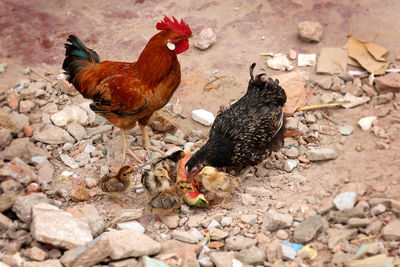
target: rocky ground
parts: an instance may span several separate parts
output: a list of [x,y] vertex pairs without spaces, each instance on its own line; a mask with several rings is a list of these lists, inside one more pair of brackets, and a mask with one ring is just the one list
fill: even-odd
[[[353,20],[368,17],[364,10],[384,14],[387,20],[381,24],[378,16],[372,17],[368,27],[353,22],[354,32],[370,37],[375,28],[381,29],[381,40],[389,51],[390,68],[399,68],[396,58],[396,29],[387,25],[399,7],[394,5],[391,13],[386,4],[376,5],[371,1],[344,6],[326,1],[316,4],[312,0],[301,3],[293,0],[266,4],[227,1],[235,15],[231,16],[222,3],[207,3],[191,11],[189,17],[201,39],[195,39],[195,47],[180,57],[182,65],[182,83],[170,103],[154,116],[148,128],[152,144],[168,153],[206,140],[209,128],[194,120],[207,124],[208,118],[191,117],[191,110],[203,108],[215,114],[220,106],[238,98],[246,88],[249,63],[258,62],[256,72],[264,71],[279,79],[289,97],[286,110],[289,114],[285,142],[282,149],[258,165],[233,174],[241,178],[242,184],[227,201],[233,209],[202,209],[183,205],[178,215],[166,217],[160,221],[150,217],[140,179],[149,162],[161,154],[139,150],[133,151],[144,161],[140,164],[129,158],[125,164],[132,164],[138,169],[133,178],[133,187],[119,197],[124,204],[120,206],[95,185],[99,178],[120,168],[122,142],[119,130],[91,111],[89,107],[90,101],[82,98],[65,80],[59,69],[64,51],[62,44],[73,23],[85,26],[90,45],[103,48],[107,56],[117,60],[127,60],[128,47],[135,47],[135,54],[146,42],[137,32],[131,41],[114,43],[126,37],[126,32],[118,27],[122,20],[126,28],[137,26],[137,19],[146,36],[151,36],[150,26],[155,21],[154,12],[172,11],[184,15],[191,1],[180,7],[167,1],[162,5],[153,1],[138,1],[132,6],[141,8],[121,13],[106,1],[99,1],[99,9],[93,14],[89,0],[84,9],[80,1],[71,1],[60,8],[58,4],[38,3],[39,9],[49,11],[36,14],[34,8],[21,3],[1,2],[0,31],[7,28],[3,21],[8,12],[16,18],[25,18],[28,11],[32,18],[40,18],[43,27],[18,27],[18,43],[2,38],[0,54],[9,59],[9,67],[0,68],[0,234],[0,266],[265,266],[396,266],[400,264],[400,161],[398,157],[400,118],[400,73],[392,73],[375,77],[374,81],[366,74],[315,75],[314,67],[296,67],[297,52],[316,53],[322,45],[343,46],[350,20],[344,10],[351,10]],[[289,52],[284,67],[292,72],[271,70],[259,53],[271,50]],[[40,53],[28,52],[23,46],[47,27],[51,28],[40,43]],[[306,18],[313,12],[324,23],[302,24],[299,39],[296,26],[286,22],[293,19]],[[293,112],[299,106],[343,101],[350,102],[336,107]],[[128,141],[133,146],[142,145],[140,130],[136,127],[128,132]],[[113,38],[105,38],[111,21]],[[72,9],[67,14],[67,22],[63,21],[64,9]],[[204,20],[205,12],[218,17]],[[39,75],[27,67],[36,65]],[[13,54],[22,55],[21,61],[12,58]],[[258,24],[249,31],[245,26]]]

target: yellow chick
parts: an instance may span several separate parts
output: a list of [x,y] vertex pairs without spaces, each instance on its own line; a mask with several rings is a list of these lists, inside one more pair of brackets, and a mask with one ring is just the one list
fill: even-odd
[[136,171],[133,167],[129,166],[122,166],[119,171],[117,175],[113,176],[105,176],[101,178],[98,182],[98,186],[102,189],[103,192],[109,193],[115,202],[122,206],[122,201],[117,198],[116,194],[119,193],[125,192],[129,187],[131,183],[131,179],[130,177],[132,173]]
[[160,216],[165,216],[173,214],[173,210],[179,208],[183,202],[183,193],[195,191],[191,183],[183,181],[179,181],[173,185],[166,190],[160,192],[151,199],[150,204],[153,213],[157,214]]
[[226,199],[240,184],[240,178],[228,174],[224,172],[219,172],[215,167],[205,166],[198,174],[195,179],[202,182],[202,184],[206,190],[215,193],[219,197],[224,199],[217,207],[221,206],[221,207],[225,208],[224,204]]

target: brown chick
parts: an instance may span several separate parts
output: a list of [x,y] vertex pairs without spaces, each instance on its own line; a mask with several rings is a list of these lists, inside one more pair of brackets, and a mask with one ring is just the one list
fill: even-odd
[[228,174],[224,172],[219,172],[215,167],[205,166],[195,178],[197,180],[201,181],[205,189],[216,194],[218,198],[219,197],[223,198],[223,202],[218,205],[224,208],[228,208],[229,207],[224,205],[226,199],[230,194],[236,188],[240,185],[240,179],[237,177]]
[[153,213],[157,214],[160,216],[165,216],[173,214],[173,210],[179,208],[183,202],[183,193],[195,191],[191,183],[183,181],[180,181],[175,184],[164,191],[160,192],[151,199],[150,204]]
[[130,177],[133,172],[136,171],[133,167],[129,166],[122,166],[119,171],[117,175],[113,176],[105,176],[100,179],[98,183],[103,192],[109,193],[115,202],[122,206],[122,201],[119,200],[116,195],[117,193],[121,193],[126,191],[129,187],[131,183],[131,181]]
[[184,151],[180,150],[175,152],[168,156],[159,158],[155,160],[151,164],[151,169],[143,174],[141,181],[146,192],[150,200],[151,198],[158,193],[167,189],[176,181],[178,161],[185,156]]

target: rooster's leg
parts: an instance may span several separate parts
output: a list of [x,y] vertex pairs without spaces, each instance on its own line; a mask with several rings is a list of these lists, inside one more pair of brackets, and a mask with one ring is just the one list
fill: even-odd
[[141,163],[143,162],[128,148],[126,135],[125,130],[121,129],[121,134],[123,141],[122,161],[123,164],[125,161],[126,155],[127,153],[136,160]]
[[142,125],[140,122],[139,125],[142,133],[143,141],[143,145],[146,150],[151,150],[155,152],[159,152],[161,155],[165,156],[165,153],[160,149],[151,145],[148,133],[146,129],[146,125]]

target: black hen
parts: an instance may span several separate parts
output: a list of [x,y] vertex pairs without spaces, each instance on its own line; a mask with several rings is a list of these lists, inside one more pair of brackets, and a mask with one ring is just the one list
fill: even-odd
[[243,97],[228,108],[219,112],[211,128],[208,141],[203,147],[192,156],[186,164],[188,171],[192,173],[198,170],[203,165],[210,165],[215,167],[256,165],[271,154],[271,150],[277,151],[283,144],[283,138],[285,130],[284,121],[283,107],[286,101],[286,93],[279,85],[279,81],[263,77],[265,73],[253,77],[253,70],[256,64],[254,62],[250,68],[250,79],[247,92]]

